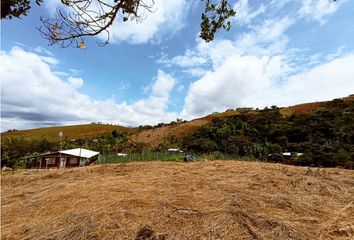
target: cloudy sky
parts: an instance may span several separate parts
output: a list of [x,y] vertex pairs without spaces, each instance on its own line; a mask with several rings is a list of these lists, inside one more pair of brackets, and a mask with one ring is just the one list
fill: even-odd
[[219,32],[215,40],[208,44],[198,38],[200,18],[203,6],[199,0],[155,0],[155,12],[146,15],[145,20],[139,24],[132,22],[124,23],[116,22],[111,29],[111,43],[103,48],[94,43],[100,38],[88,40],[86,50],[71,47],[63,49],[56,46],[49,46],[36,29],[40,25],[39,16],[51,17],[59,0],[48,0],[41,7],[33,6],[28,16],[21,19],[1,20],[1,38],[2,42],[0,60],[1,88],[1,130],[14,129],[25,129],[49,126],[101,122],[133,126],[173,121],[177,118],[188,119],[200,117],[216,111],[223,111],[229,108],[246,107],[287,106],[299,103],[332,99],[354,94],[354,0],[340,0],[332,4],[330,0],[247,0],[229,1],[237,12],[232,21],[232,30],[228,32]]

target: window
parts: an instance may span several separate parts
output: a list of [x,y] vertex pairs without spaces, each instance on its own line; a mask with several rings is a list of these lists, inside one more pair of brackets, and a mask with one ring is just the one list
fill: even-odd
[[55,163],[55,158],[47,158],[45,159],[48,165],[56,164]]
[[78,162],[78,158],[70,158],[70,164],[77,164]]

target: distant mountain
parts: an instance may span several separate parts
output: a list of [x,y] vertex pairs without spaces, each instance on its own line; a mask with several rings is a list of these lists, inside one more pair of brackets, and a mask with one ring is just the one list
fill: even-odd
[[[155,148],[166,141],[172,138],[181,139],[192,133],[201,126],[209,124],[214,118],[223,118],[236,115],[247,114],[257,114],[259,110],[251,108],[238,108],[236,109],[230,109],[221,113],[214,113],[207,116],[189,121],[184,121],[180,123],[176,122],[172,122],[169,124],[159,124],[156,126],[142,126],[134,128],[115,125],[95,123],[91,124],[52,127],[22,130],[9,131],[2,133],[2,138],[11,137],[22,137],[29,140],[45,137],[54,140],[58,140],[58,134],[61,130],[64,134],[63,140],[93,138],[102,134],[110,133],[115,130],[120,133],[123,133],[129,136],[129,142],[143,143],[150,148]],[[278,109],[282,115],[287,116],[294,114],[308,114],[322,107],[326,106],[331,101],[324,101],[320,102],[306,103]],[[345,101],[354,101],[354,94],[341,99]]]

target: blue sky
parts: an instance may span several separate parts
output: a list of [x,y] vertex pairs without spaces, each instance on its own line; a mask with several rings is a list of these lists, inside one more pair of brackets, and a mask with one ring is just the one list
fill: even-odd
[[177,118],[190,119],[201,117],[213,112],[240,107],[287,106],[305,102],[327,100],[354,94],[354,1],[342,0],[333,3],[329,0],[275,0],[271,1],[251,0],[229,1],[238,14],[232,19],[232,30],[228,32],[219,32],[213,42],[207,43],[198,38],[200,18],[203,6],[199,0],[155,0],[156,11],[147,15],[141,24],[115,22],[110,30],[111,44],[101,47],[95,43],[100,37],[85,40],[88,47],[84,50],[70,47],[62,49],[57,46],[49,46],[36,29],[40,25],[39,16],[50,17],[59,5],[59,0],[47,0],[43,6],[33,6],[28,16],[21,19],[1,20],[1,130],[14,129],[24,129],[49,126],[100,122],[134,126],[172,121]]

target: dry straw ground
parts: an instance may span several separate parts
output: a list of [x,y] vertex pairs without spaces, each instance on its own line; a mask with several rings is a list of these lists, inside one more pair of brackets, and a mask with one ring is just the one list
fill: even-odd
[[339,169],[326,169],[306,168],[254,162],[228,161],[202,161],[194,163],[171,163],[155,162],[97,166],[61,171],[56,170],[15,174],[2,176],[2,220],[1,225],[2,239],[164,239],[354,239],[354,171]]

